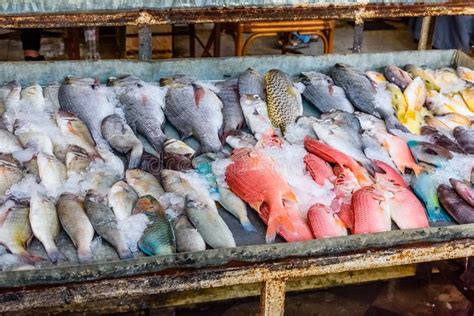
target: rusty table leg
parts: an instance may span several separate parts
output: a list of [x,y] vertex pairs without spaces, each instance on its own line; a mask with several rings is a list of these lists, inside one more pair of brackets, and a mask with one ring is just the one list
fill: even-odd
[[285,292],[286,284],[286,280],[277,279],[275,280],[270,280],[266,281],[262,284],[260,300],[260,315],[270,316],[274,316],[283,315],[284,311]]
[[148,25],[139,25],[138,28],[139,48],[138,59],[141,60],[151,60],[152,58],[152,36],[151,27]]
[[356,19],[354,27],[353,44],[352,52],[355,53],[360,53],[361,51],[362,44],[363,38],[363,32],[364,24],[363,20],[360,20]]
[[430,27],[431,21],[431,16],[425,16],[422,21],[422,25],[420,33],[420,37],[418,45],[418,50],[426,50],[428,41]]

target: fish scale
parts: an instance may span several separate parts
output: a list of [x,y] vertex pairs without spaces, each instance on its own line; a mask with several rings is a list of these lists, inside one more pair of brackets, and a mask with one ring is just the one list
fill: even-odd
[[301,96],[300,94],[294,86],[289,76],[280,70],[272,69],[265,74],[265,85],[267,96],[267,106],[268,114],[273,126],[280,128],[283,134],[285,133],[287,126],[295,122],[297,118],[303,114],[303,110]]

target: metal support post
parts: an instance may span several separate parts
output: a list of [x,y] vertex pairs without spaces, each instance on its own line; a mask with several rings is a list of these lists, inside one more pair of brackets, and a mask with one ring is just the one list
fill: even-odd
[[143,61],[146,60],[151,60],[152,58],[152,36],[151,27],[148,25],[139,25],[138,28],[139,48],[138,59]]
[[418,50],[426,50],[428,41],[430,26],[431,20],[431,16],[425,16],[424,18],[423,16],[422,24],[418,46]]
[[364,23],[362,19],[356,19],[354,27],[353,44],[352,52],[355,53],[360,53],[361,51],[362,44],[363,40],[363,35]]
[[276,279],[274,280],[268,280],[263,282],[261,290],[260,301],[260,315],[265,316],[276,316],[284,314],[285,290],[286,286],[286,281],[281,279]]

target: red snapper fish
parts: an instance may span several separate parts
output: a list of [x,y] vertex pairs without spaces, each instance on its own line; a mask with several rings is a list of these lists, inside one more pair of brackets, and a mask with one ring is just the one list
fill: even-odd
[[294,225],[291,218],[288,213],[287,203],[297,202],[297,198],[282,175],[277,171],[277,167],[273,160],[262,151],[257,149],[242,148],[233,152],[232,158],[233,162],[227,168],[225,174],[225,179],[231,190],[260,214],[262,213],[262,206],[268,206],[268,226],[266,236],[267,243],[273,242],[275,237],[276,233],[283,230],[296,233]]

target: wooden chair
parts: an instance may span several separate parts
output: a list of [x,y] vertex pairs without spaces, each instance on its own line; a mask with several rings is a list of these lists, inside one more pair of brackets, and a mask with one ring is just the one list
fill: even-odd
[[[298,32],[303,35],[310,34],[318,35],[321,39],[323,45],[324,53],[331,53],[333,48],[333,44],[335,25],[335,20],[306,20],[302,21],[286,21],[264,22],[236,23],[232,24],[232,29],[235,45],[235,56],[245,56],[249,47],[254,40],[260,37],[276,36],[279,32]],[[251,35],[244,41],[244,34],[247,33]]]

